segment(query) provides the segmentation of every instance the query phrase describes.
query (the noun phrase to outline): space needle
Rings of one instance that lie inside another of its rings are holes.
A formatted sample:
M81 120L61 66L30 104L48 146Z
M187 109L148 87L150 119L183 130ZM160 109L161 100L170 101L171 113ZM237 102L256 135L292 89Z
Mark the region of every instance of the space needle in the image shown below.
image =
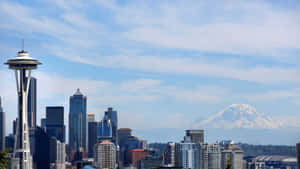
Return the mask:
M31 70L37 69L37 66L41 64L39 61L29 56L28 52L24 51L24 44L22 51L18 52L18 56L8 60L5 64L9 65L9 69L13 69L15 73L16 82L18 98L18 116L17 125L13 155L11 162L12 166L10 167L13 169L32 169L32 159L30 151L29 135L27 117L28 111L27 107L28 99L28 94L29 86L31 75ZM27 76L27 82L25 79Z

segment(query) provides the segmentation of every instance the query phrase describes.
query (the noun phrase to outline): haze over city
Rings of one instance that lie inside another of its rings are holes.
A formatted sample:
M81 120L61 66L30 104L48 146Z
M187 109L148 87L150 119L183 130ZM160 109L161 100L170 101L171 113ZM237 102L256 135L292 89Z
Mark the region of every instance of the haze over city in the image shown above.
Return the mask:
M45 114L45 107L54 105L65 106L65 123L68 127L69 98L78 88L87 98L87 112L96 112L96 119L101 120L107 107L112 107L118 111L119 127L128 127L133 129L135 135L151 142L178 141L182 139L184 130L192 128L205 129L205 139L211 142L225 139L254 144L274 144L295 145L300 139L300 90L299 61L300 49L300 5L297 0L279 1L160 1L115 1L91 0L87 5L86 1L0 1L0 77L0 94L2 98L2 106L6 113L6 133L11 133L13 120L17 117L17 97L14 73L2 64L10 58L15 57L22 48L22 38L25 42L25 49L30 55L43 63L32 75L37 79L37 123Z

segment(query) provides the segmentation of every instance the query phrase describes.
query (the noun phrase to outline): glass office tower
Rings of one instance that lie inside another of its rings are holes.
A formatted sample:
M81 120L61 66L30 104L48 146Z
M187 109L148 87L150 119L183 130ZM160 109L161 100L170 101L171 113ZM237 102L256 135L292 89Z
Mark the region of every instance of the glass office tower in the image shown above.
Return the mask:
M70 147L73 151L77 151L82 150L86 152L88 151L88 133L87 112L87 97L82 94L78 88L76 92L73 96L70 97L70 103L69 124L69 143Z

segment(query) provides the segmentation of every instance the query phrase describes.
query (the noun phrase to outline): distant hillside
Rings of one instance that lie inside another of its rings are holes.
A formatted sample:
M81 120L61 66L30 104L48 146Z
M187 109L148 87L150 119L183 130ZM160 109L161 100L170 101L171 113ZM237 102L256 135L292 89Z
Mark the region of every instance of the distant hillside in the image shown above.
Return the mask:
M274 155L291 156L296 156L296 147L294 146L274 145L252 145L246 144L240 143L242 144L238 144L242 149L244 152L244 156L251 156L268 155Z
M273 155L292 156L296 157L296 150L295 146L273 145L253 145L241 143L237 144L241 147L244 152L244 156L250 156L269 155ZM166 143L150 143L149 146L149 148L156 149L161 153L163 152L166 146Z

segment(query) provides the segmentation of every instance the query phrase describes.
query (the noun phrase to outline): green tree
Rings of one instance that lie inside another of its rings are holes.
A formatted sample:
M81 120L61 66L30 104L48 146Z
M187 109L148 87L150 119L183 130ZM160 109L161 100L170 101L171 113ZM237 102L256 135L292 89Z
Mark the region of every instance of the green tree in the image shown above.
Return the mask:
M227 160L227 164L226 169L232 169L232 165L230 160Z
M8 167L8 150L7 149L5 150L0 152L0 169L7 169Z

